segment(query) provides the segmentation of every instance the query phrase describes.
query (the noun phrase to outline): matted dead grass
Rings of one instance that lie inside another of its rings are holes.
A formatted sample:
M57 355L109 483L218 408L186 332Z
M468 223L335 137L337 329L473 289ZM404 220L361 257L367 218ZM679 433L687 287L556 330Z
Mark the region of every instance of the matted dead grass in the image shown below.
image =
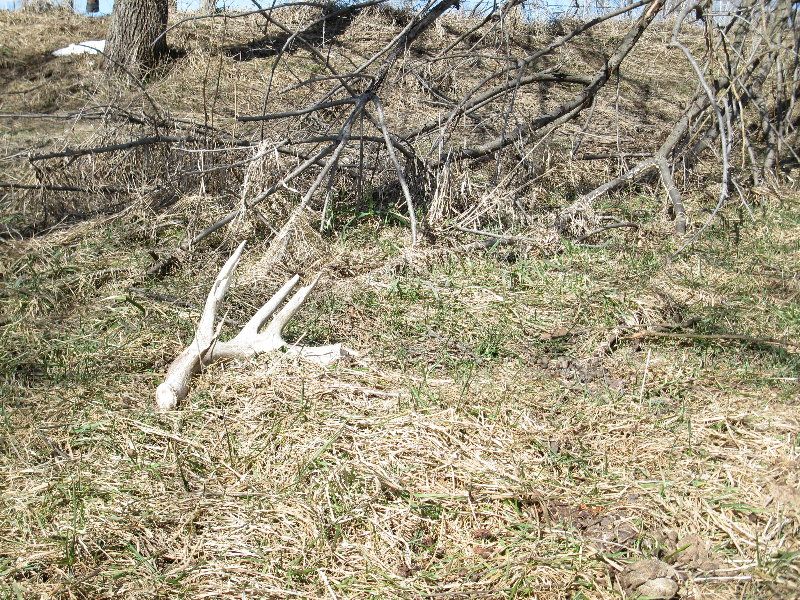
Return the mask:
M452 182L430 205L444 219L455 214L464 228L499 218L510 208L527 215L518 234L533 242L477 251L471 238L428 240L411 251L407 229L390 227L379 211L340 215L335 234L320 233L317 213L299 220L291 243L280 253L261 240L264 225L244 219L197 251L177 272L155 282L144 275L157 254L238 204L242 180L209 177L206 190L186 189L158 207L142 192L115 215L66 224L29 240L3 240L0 258L0 587L6 597L191 597L616 598L630 594L631 564L653 558L672 566L680 598L788 598L800 595L800 420L797 409L800 371L796 346L703 338L726 333L793 341L800 339L800 222L796 194L763 200L754 224L731 208L692 250L670 264L663 260L675 247L661 199L646 195L614 199L617 214L635 216L639 230L613 230L587 240L602 247L579 247L559 238L543 222L551 201L608 175L609 164L552 161L531 190L497 189L485 173L446 173ZM176 413L155 413L154 391L169 361L191 338L208 285L231 249L241 238L253 239L225 305L226 332L241 324L291 272L324 277L288 333L309 343L342 342L362 355L330 369L319 369L278 356L214 366L193 380L191 394ZM216 86L222 101L209 114L219 126L231 123L235 114L260 111L269 59L235 60L220 46L250 43L261 31L255 22L197 22L172 35L187 53L148 91L177 115L197 118L210 105L201 93ZM621 142L656 141L682 102L662 96L654 80L673 90L683 78L673 66L650 58L663 46L657 30L630 60L643 79L620 81ZM31 81L41 92L0 96L0 110L50 110L53 96L66 109L121 99L106 94L88 59L75 59L55 79L39 72ZM27 90L11 71L64 36L46 37L49 17L0 13L20 41L3 67L5 91ZM333 60L365 55L399 31L401 12L360 15L332 49ZM385 112L395 127L413 127L427 110L411 73L397 72ZM108 131L26 126L3 139L8 154L40 135L43 149L107 138ZM118 176L119 185L142 183L143 167L166 161L154 151L133 161L85 159L82 173ZM584 152L614 149L606 125L617 110L617 95L608 89L584 127ZM593 39L557 57L565 65L582 70L595 63L608 40ZM686 322L695 338L633 338L647 328ZM462 92L478 75L468 56L453 68L448 93ZM428 35L421 49L433 55L457 35L443 27ZM512 42L538 44L553 31L520 31ZM43 197L31 195L13 209L36 216ZM300 51L288 62L301 76L314 66ZM68 78L83 78L69 95L47 96ZM270 164L252 164L253 183L266 183ZM278 196L270 210L278 216L294 206ZM598 352L613 331L620 335L612 353ZM135 95L123 98L137 111L145 101ZM294 79L283 70L276 81L286 88ZM522 106L556 100L533 95ZM301 106L306 96L281 96ZM18 176L8 162L3 176ZM445 26L466 29L456 18Z
M697 318L693 332L734 332L796 340L800 331L797 308L800 220L795 205L770 206L761 222L743 227L739 245L720 227L683 260L664 266L654 232L612 233L609 248L568 248L560 253L426 251L406 263L405 233L367 221L326 247L325 279L292 327L291 336L317 342L336 340L362 351L363 356L330 369L319 369L278 356L212 367L194 379L190 396L174 414L155 413L153 394L165 365L190 337L205 289L226 251L207 254L203 263L154 285L137 282L147 262L137 214L7 246L3 253L3 354L0 555L4 594L37 597L469 597L620 598L626 566L641 558L657 558L677 568L680 598L789 598L799 593L798 355L792 348L687 339L621 339L613 354L598 355L596 349L615 326L643 327ZM265 248L252 247L226 305L232 328L281 282L282 273L258 270Z

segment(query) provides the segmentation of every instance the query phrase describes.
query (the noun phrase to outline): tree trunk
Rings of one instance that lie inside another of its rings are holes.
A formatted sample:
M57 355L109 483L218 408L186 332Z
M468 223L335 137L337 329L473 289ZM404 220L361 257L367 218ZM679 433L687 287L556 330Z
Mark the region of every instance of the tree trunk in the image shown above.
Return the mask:
M87 0L86 5L86 13L88 14L99 13L99 0Z
M168 50L166 36L162 35L167 25L169 0L117 0L114 6L108 38L106 68L112 72L129 74L139 77L157 65L166 55ZM154 45L153 41L159 36L161 36Z
M216 4L216 0L201 0L201 12L205 14L212 14L217 11Z

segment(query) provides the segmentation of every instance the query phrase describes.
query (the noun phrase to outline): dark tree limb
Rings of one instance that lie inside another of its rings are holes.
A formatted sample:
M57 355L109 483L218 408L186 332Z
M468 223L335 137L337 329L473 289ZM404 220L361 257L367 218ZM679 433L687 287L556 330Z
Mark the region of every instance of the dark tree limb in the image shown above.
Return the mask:
M457 150L449 149L445 152L440 153L438 163L445 161L456 161L466 159L475 159L498 151L518 141L523 142L531 138L534 133L551 124L560 124L572 118L592 102L595 96L619 67L663 6L665 0L653 0L641 17L623 38L615 51L584 89L570 100L548 113L540 115L518 126L513 134L507 135L503 134L481 145Z
M663 156L656 157L656 166L658 167L662 182L671 200L674 216L676 231L677 234L683 236L686 232L686 215L680 192L678 191L673 178L672 173L666 160Z
M29 161L34 162L56 158L75 157L113 152L144 146L166 143L191 142L196 140L190 137L167 136L163 135L157 135L153 136L148 136L127 142L116 144L87 148L73 148L58 152L30 155Z

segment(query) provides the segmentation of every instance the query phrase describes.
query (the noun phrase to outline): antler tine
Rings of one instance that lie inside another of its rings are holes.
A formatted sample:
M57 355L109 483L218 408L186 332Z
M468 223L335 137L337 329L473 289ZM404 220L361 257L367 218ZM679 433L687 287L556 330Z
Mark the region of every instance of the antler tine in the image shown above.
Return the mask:
M282 331L288 322L297 311L314 288L321 276L319 272L311 283L306 286L301 287L287 303L273 318L265 331L265 335L269 337L274 336L282 340Z
M247 242L243 241L225 263L216 278L207 297L202 314L192 341L173 362L168 369L164 382L159 385L156 391L157 404L160 409L165 410L173 409L181 399L185 397L188 392L189 381L193 373L198 371L204 357L213 343L216 336L214 328L218 305L223 299L230 285L233 272L237 266Z
M223 266L216 278L209 293L196 331L195 342L201 343L201 337L207 339L207 343L210 344L213 337L214 326L218 305L224 297L229 287L232 280L232 275L238 264L247 241L242 241ZM203 347L203 352L207 349Z
M300 276L296 274L277 291L273 295L268 302L263 305L253 316L240 331L236 338L240 337L244 338L256 335L263 324L274 312L296 285L299 280Z

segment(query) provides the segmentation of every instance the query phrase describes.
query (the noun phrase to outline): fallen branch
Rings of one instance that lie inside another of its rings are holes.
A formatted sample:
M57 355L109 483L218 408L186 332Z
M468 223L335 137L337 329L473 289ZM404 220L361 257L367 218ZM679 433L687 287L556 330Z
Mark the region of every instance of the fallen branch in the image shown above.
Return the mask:
M630 228L637 229L640 227L636 224L631 222L624 222L622 223L613 223L593 231L582 236L575 241L575 243L580 243L598 234L608 230L619 228Z
M327 102L323 102L301 109L272 113L260 115L252 115L236 116L237 120L243 122L265 121L305 115L317 111L345 105L354 104L359 101L357 97L351 97Z
M517 126L516 130L510 134L504 132L487 142L475 147L452 150L451 149L440 151L439 162L479 158L498 151L519 141L525 142L531 138L535 132L550 124L561 124L573 118L593 102L598 93L617 70L661 9L665 0L654 0L637 22L626 34L612 55L596 73L583 90L569 100L548 113L539 115Z
M89 148L79 148L67 149L63 151L50 153L33 155L28 158L30 162L67 157L77 157L87 155L106 153L138 147L163 143L190 142L195 140L190 137L183 137L156 135L154 136L147 136L123 143Z
M379 99L375 96L374 101L377 117L380 124L388 154L395 167L399 182L405 198L410 221L412 240L412 245L416 245L417 239L417 221L413 201L400 164L395 153L395 148L386 125L382 106Z
M73 186L46 184L25 184L10 182L0 182L0 189L13 189L40 190L75 193L95 193L120 194L129 192L125 189L109 186L99 186L88 188Z
M784 347L800 348L800 343L792 342L769 337L755 337L742 334L704 334L685 332L677 332L650 330L645 330L629 335L621 336L621 339L641 339L647 337L654 337L680 339L684 339L734 341L739 341L755 345L774 345Z

